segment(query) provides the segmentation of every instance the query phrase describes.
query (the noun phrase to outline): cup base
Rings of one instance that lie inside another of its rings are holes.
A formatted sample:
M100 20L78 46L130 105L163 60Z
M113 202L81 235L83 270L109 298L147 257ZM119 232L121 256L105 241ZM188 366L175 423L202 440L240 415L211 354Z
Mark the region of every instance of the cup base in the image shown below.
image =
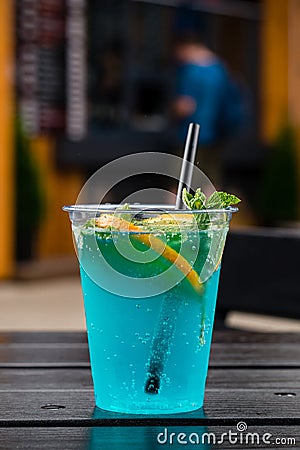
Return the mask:
M139 415L168 415L172 414L185 413L195 411L203 407L203 402L187 402L189 401L180 402L180 404L176 405L169 406L163 403L159 404L152 403L148 405L144 403L135 402L131 402L127 404L104 404L101 402L97 402L96 398L96 407L103 410L108 411L119 413Z

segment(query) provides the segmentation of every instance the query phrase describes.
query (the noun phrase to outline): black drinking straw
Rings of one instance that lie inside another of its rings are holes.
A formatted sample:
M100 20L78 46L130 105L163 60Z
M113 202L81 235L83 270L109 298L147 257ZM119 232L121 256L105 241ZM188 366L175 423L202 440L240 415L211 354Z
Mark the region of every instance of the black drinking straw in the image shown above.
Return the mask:
M176 205L176 209L183 209L185 208L184 204L182 200L182 191L185 187L189 193L193 172L193 167L195 160L198 142L200 127L201 126L195 123L190 123L185 144L184 153L177 192Z
M175 321L178 310L178 299L168 299L163 300L160 313L156 332L152 344L149 362L148 376L145 385L145 393L152 394L158 394L160 387L160 381L164 371L165 361L169 352L171 341L175 326ZM192 179L193 171L193 167L196 155L200 126L195 123L190 123L185 144L184 153L178 186L176 202L176 209L184 209L184 205L182 199L182 191L184 187L189 191Z

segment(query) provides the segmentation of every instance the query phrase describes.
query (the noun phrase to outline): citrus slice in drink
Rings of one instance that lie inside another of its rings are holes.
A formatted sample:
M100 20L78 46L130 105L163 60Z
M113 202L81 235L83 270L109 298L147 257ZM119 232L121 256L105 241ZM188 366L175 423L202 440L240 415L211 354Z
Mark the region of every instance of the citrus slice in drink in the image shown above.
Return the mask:
M153 250L161 256L173 264L182 272L193 287L197 292L202 293L203 291L203 284L198 274L183 256L152 233L147 233L144 228L138 226L118 216L109 214L104 214L95 220L95 225L100 228L105 229L109 229L124 232L132 232L132 238L137 240Z

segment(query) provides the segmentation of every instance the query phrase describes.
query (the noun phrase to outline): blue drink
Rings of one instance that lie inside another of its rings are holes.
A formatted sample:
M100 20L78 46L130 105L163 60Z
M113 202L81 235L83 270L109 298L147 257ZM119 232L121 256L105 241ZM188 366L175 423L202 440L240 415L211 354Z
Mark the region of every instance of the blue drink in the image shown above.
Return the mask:
M89 220L85 217L79 224L73 220L73 229L77 245L81 277L96 405L102 409L124 413L161 414L191 411L202 407L203 403L220 269L220 262L227 233L230 214L223 213L209 220L209 225L194 221L195 214L180 214L180 219L156 213L144 213L124 220L115 210L114 218L109 214L103 218ZM124 230L124 225L132 220L135 224Z

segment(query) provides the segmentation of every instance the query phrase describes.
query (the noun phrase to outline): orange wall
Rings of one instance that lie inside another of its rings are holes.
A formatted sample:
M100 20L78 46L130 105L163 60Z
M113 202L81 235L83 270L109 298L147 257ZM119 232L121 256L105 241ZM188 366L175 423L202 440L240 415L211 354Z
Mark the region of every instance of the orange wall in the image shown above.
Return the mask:
M74 203L82 186L82 178L79 172L74 170L64 171L59 171L55 165L55 144L54 140L48 137L40 137L31 140L32 150L39 167L42 184L45 196L46 213L41 226L38 238L37 251L37 257L44 258L68 254L74 254L74 251L70 225L67 213L63 212L61 208L64 205Z
M289 10L288 19L289 23L288 44L288 85L289 113L291 121L296 128L300 128L300 56L300 4L299 0L289 0Z
M289 22L289 52L288 56L289 60L288 86L289 110L289 114L290 120L296 131L298 142L298 159L299 175L300 173L300 2L297 0L289 0L289 14L288 18ZM299 183L299 199L300 197L300 181ZM300 214L300 204L299 206L299 216Z
M293 126L297 136L298 142L298 173L300 174L300 62L300 0L264 0L264 18L262 30L262 57L261 61L262 73L262 81L261 85L262 95L262 135L268 141L272 141L276 136L281 126L288 122ZM300 197L300 175L299 177L299 199Z
M263 5L263 16L261 43L261 94L262 116L262 136L269 141L275 138L281 126L288 119L288 14L289 0L264 0Z
M14 266L14 247L13 243L14 235L13 225L14 221L14 193L13 186L14 182L13 167L14 158L13 125L14 114L13 83L14 74L13 73L14 51L13 45L14 27L13 28L14 19L13 0L2 0L0 3L0 279L8 277L12 275Z

